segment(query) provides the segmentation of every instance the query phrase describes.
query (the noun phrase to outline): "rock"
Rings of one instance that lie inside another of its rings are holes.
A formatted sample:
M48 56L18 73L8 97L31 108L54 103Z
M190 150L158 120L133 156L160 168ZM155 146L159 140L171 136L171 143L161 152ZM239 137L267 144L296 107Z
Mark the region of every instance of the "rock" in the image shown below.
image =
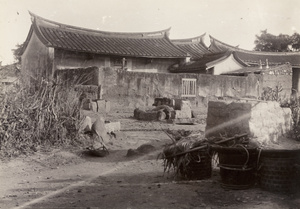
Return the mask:
M139 155L139 152L138 151L133 149L129 149L127 152L126 157L130 157L134 156Z
M208 104L208 110L206 122L206 129L205 133L206 137L218 136L226 133L228 137L238 134L245 133L249 133L250 137L256 140L250 142L254 145L256 144L265 145L278 143L280 137L283 136L292 129L292 114L290 109L280 107L279 103L274 101L254 101L248 102L214 101L210 101Z
M80 126L79 128L79 132L86 132L91 131L92 125L92 121L90 117L88 116L86 116L81 122L79 126Z
M155 147L149 144L144 144L140 146L137 148L137 151L142 154L146 154L155 150Z
M134 111L134 118L139 119L139 115L141 111L139 108L136 108Z
M159 111L158 112L157 117L159 118L156 118L160 121L167 119L166 118L166 113L161 110Z
M99 138L101 140L105 143L108 143L109 142L109 138L107 134L107 131L105 127L104 118L102 117L98 117L94 123L93 124L91 129L94 135L95 133Z

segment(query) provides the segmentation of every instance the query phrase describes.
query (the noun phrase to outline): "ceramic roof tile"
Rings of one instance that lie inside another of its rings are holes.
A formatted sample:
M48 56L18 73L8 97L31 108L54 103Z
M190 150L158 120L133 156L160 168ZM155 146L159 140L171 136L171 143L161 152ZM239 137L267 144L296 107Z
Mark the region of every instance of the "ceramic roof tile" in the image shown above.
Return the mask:
M207 63L224 58L225 59L228 55L228 53L226 52L220 52L222 53L212 54L207 54L200 58L196 59L195 60L178 66L174 66L170 68L170 71L176 73L188 73L205 72L207 66L206 65Z
M202 57L206 54L211 54L211 53L208 49L203 40L205 35L205 34L202 35L197 37L186 39L177 39L171 40L173 44L174 44L182 50L191 56L191 59L196 59Z
M221 52L226 50L233 51L234 51L236 56L241 60L246 63L250 65L259 65L260 61L264 65L266 65L266 60L268 60L269 65L280 65L282 64L289 63L294 67L300 67L300 52L269 52L253 51L241 49L237 47L231 46L220 41L210 36L211 42L211 44L209 48L212 52Z
M186 57L186 53L177 47L169 40L168 35L170 29L155 32L137 33L122 33L108 32L88 29L71 26L58 23L36 16L31 13L33 20L33 29L44 44L50 47L59 48L76 51L123 56L147 57L168 58L182 58Z

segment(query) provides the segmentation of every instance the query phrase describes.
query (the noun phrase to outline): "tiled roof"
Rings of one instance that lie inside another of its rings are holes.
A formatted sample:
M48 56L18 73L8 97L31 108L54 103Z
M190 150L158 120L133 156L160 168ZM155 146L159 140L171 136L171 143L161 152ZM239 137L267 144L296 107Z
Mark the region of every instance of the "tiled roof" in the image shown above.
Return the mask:
M176 66L176 65L171 66L171 67L169 70L174 73L204 73L206 72L207 64L208 63L218 60L220 61L226 58L231 54L227 52L220 52L222 53L209 54L205 55L202 57L193 61Z
M283 71L285 73L291 73L291 65L289 64L281 64L283 65L273 66L272 66L268 68L262 67L263 68L255 67L246 67L242 69L232 71L224 73L221 74L223 75L242 75L253 74L267 73L271 71L278 71L276 72Z
M261 59L261 61L262 65L266 65L266 60L268 60L269 65L279 65L284 64L288 62L289 63L294 67L300 67L300 52L269 52L253 51L241 49L237 47L231 46L220 41L211 36L210 35L211 44L209 48L210 51L215 52L220 52L228 50L233 51L237 54L235 55L244 62L250 65L259 65Z
M208 49L203 40L205 33L202 35L197 37L186 39L177 39L171 40L173 44L174 44L178 47L183 51L190 55L192 60L195 59L203 57L203 55L212 53L208 50Z
M161 58L182 58L186 57L186 53L177 48L169 39L168 35L170 29L153 32L137 33L130 33L110 32L94 30L72 26L50 21L30 13L32 17L32 29L46 46L51 47L74 51L85 52L110 55L142 57Z

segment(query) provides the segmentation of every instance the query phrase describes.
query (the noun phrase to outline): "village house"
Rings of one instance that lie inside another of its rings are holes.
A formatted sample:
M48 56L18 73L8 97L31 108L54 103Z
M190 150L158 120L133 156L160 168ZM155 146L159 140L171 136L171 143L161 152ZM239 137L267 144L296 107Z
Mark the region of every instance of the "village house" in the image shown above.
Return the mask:
M214 53L218 53L226 51L230 51L235 52L236 57L243 62L249 66L261 67L259 69L267 69L271 66L277 66L289 63L291 64L293 77L292 88L299 92L300 90L300 52L269 52L253 51L241 49L237 47L231 46L223 42L222 42L209 35L211 44L210 45L209 50Z
M236 56L234 52L231 52L227 50L220 50L216 52L212 51L206 46L204 42L204 38L205 34L201 34L203 35L197 37L186 39L181 39L171 40L175 45L183 51L190 55L190 62L177 63L169 67L170 72L175 73L195 73L216 75L241 69L248 65L241 60Z
M57 70L95 66L99 68L106 68L119 69L131 71L155 72L159 73L168 72L169 66L176 63L180 63L185 61L187 57L186 53L177 48L169 39L169 33L170 29L152 32L138 33L130 33L108 32L77 27L63 24L48 20L31 13L30 12L32 23L28 36L25 42L21 58L22 60L22 74L34 77L38 76L47 79L51 79Z
M217 75L243 76L247 76L250 74L266 74L275 72L275 76L277 71L269 70L269 68L279 67L281 69L286 63L292 70L292 86L293 92L299 92L300 88L300 52L263 52L246 50L233 46L231 46L214 38L215 37L210 36L210 46L206 47L203 40L205 34L195 38L178 40L172 42L182 50L191 55L191 60L192 61L173 65L169 68L170 72L177 73L193 73ZM279 85L285 85L289 80L281 80ZM286 72L279 71L282 73L287 74L291 74L290 70L282 70Z
M235 52L224 51L226 52L213 53L205 54L201 57L199 58L195 58L191 61L180 64L175 64L173 65L169 68L170 72L177 73L198 73L203 74L220 75L224 73L242 69L248 66L248 65L243 62L238 58L235 56Z
M134 106L138 103L152 106L154 98L161 97L189 99L194 106L205 105L210 98L231 97L241 98L246 97L260 98L266 84L274 89L279 81L284 83L282 95L286 98L290 96L292 79L291 68L296 69L299 64L297 60L299 53L288 54L284 57L266 53L270 61L269 64L275 67L267 73L261 73L262 67L267 68L263 61L264 56L257 56L258 52L252 52L232 47L221 47L221 44L211 37L211 46L207 47L203 40L205 34L194 38L169 40L169 29L154 32L132 33L108 32L77 27L51 21L30 13L32 20L32 24L27 38L25 42L21 59L22 63L21 72L29 77L37 77L47 79L59 78L63 80L69 79L74 76L92 74L92 80L84 85L92 85L94 88L86 87L94 95L90 99L105 99L123 105L130 105ZM249 55L254 54L252 61L245 58L244 54ZM273 65L273 57L278 57L278 61ZM253 73L242 73L248 71ZM274 74L280 72L279 76ZM286 65L289 61L290 65Z

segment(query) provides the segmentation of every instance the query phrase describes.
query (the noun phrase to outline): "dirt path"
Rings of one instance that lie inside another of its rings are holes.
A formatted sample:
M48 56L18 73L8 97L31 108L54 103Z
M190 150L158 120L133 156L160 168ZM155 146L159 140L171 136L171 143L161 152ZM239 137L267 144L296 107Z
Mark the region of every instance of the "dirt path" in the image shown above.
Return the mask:
M220 177L218 168L214 168L212 178L199 181L182 181L175 179L172 173L164 174L161 160L157 160L157 154L161 151L164 144L171 142L167 135L161 131L152 131L160 127L178 129L203 130L205 125L184 126L162 123L151 123L137 121L123 115L119 119L124 130L117 134L117 138L112 140L111 146L113 150L107 157L101 158L82 155L81 150L70 151L54 150L48 153L42 151L33 156L20 158L9 162L1 162L0 173L0 208L119 208L229 208L299 208L300 202L300 194L285 195L272 193L264 191L257 187L245 190L225 190L220 185ZM126 157L128 148L135 149L143 144L151 144L155 148L152 152L142 155ZM144 131L125 131L131 129L140 129Z

